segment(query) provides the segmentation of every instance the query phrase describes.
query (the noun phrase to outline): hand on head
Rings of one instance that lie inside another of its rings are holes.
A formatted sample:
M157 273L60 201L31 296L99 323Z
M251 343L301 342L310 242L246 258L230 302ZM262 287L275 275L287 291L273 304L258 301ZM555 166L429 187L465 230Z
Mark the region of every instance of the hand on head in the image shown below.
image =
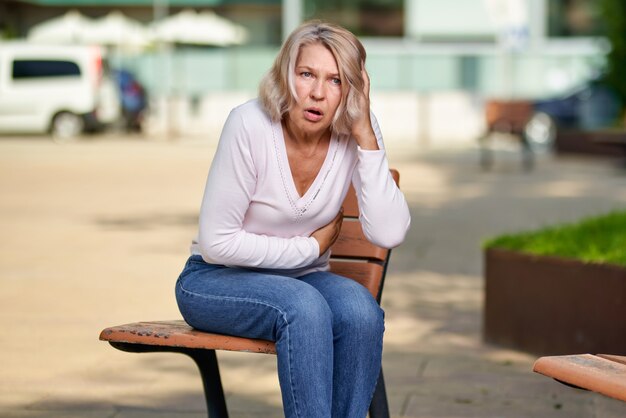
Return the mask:
M375 135L372 128L370 116L370 81L369 76L365 68L364 63L362 63L362 68L361 73L363 80L363 90L359 100L360 117L353 122L352 127L352 135L356 140L358 144L362 149L373 150L377 150L378 146Z

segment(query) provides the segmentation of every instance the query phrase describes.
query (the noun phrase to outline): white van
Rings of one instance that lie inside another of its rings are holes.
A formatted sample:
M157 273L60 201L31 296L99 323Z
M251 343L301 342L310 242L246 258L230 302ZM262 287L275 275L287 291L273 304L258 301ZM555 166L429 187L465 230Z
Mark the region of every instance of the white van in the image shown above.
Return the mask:
M121 105L117 88L112 80L108 76L107 65L101 49L94 46L38 45L26 42L0 42L0 133L50 133L57 139L65 139L74 137L87 130L93 130L118 121L121 113Z

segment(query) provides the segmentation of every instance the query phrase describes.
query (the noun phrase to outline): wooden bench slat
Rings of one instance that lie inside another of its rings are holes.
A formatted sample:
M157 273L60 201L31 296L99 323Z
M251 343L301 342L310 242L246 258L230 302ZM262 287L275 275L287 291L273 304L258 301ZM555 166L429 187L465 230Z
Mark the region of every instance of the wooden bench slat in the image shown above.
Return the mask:
M368 289L375 299L378 295L384 269L382 265L368 262L359 262L345 261L331 260L330 265L331 271L342 276L355 280Z
M353 218L358 218L359 214L358 203L355 191L352 184L349 189L348 193L342 205L344 210L344 217Z
M381 261L385 261L389 250L376 246L368 241L363 232L360 222L356 221L350 221L344 220L340 234L336 241L331 248L332 257L371 259Z
M582 355L548 356L539 358L532 367L535 372L548 376L571 385L590 390L619 400L626 401L626 364L606 358L589 354Z
M597 354L598 357L600 357L613 361L626 365L626 356L613 355L607 354Z
M257 353L276 354L274 343L270 341L215 334L199 331L186 324L183 320L174 320L172 321L155 321L134 323L111 327L103 330L100 335L100 340L114 342L160 346L165 346L206 349L253 352Z
M504 127L513 132L521 132L532 115L533 111L533 107L531 102L527 100L489 100L485 106L485 117L487 125L490 130L498 130Z

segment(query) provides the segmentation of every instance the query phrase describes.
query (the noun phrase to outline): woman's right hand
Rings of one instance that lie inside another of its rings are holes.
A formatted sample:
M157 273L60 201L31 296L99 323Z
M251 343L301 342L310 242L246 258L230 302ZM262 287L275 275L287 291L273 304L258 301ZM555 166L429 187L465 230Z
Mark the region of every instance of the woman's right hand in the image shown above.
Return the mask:
M343 217L343 207L341 209L334 219L328 224L320 228L312 233L311 236L317 240L320 248L320 256L326 252L338 238L340 230L342 225Z

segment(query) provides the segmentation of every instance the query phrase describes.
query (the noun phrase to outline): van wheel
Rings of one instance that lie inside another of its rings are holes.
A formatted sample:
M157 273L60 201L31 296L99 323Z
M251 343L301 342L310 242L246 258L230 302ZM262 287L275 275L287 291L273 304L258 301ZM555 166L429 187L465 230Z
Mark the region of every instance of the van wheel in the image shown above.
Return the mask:
M83 131L85 127L85 123L82 117L70 112L60 112L53 118L50 131L51 131L52 137L56 142L66 142L77 138Z

